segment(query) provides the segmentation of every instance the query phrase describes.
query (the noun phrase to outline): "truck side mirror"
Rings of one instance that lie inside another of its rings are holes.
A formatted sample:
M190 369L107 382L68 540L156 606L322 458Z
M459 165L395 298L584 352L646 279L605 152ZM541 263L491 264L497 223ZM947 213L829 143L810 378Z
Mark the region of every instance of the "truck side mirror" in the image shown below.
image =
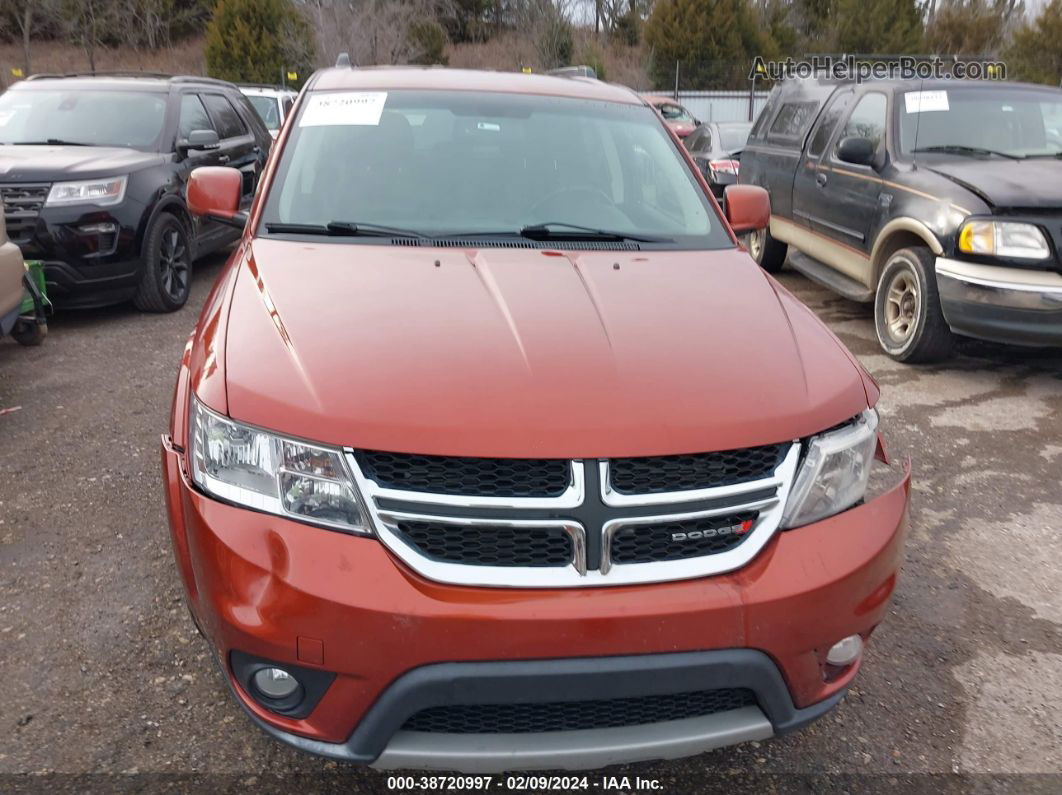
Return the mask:
M751 185L739 184L727 186L724 193L727 219L734 233L739 235L765 228L769 225L771 212L769 193L764 188Z
M199 216L241 229L245 228L248 218L248 214L239 210L243 181L243 175L239 170L231 167L207 166L196 168L191 172L187 187L187 202L190 212Z
M876 158L877 145L868 138L851 136L843 138L837 146L837 156L841 161L858 165L874 166Z

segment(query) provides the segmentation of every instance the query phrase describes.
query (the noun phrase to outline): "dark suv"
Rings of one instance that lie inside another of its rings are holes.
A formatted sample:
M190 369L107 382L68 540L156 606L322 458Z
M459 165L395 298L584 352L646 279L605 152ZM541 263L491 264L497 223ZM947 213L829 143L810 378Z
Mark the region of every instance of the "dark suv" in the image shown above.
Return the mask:
M44 260L49 294L58 305L88 307L133 300L140 310L172 311L182 307L188 296L193 259L233 241L239 233L230 227L193 218L186 209L184 187L191 169L204 165L229 165L243 173L243 201L249 205L272 139L244 96L230 83L205 78L132 75L38 75L12 86L0 99L0 192L10 239L21 247L26 258Z
M852 85L805 80L784 82L775 88L741 156L740 181L768 188L772 205L770 227L749 237L749 251L766 270L777 271L785 262L848 298L874 303L876 333L883 350L898 360L912 362L942 359L951 352L956 335L1027 345L1062 346L1062 92L1056 88L1014 83L960 81L914 82L890 81Z

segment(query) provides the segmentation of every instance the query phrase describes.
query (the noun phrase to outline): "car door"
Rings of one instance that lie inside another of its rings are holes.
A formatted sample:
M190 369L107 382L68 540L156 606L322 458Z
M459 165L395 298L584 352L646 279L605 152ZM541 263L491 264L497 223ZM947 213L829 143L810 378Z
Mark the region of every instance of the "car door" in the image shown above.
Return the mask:
M220 149L208 150L186 150L180 146L194 130L217 130L200 96L195 92L187 92L180 95L176 141L179 156L178 177L182 185L186 184L188 177L193 169L203 166L217 166L222 162ZM216 238L226 235L226 227L198 216L192 216L193 232L199 250L209 249L209 242Z
M694 132L683 142L702 174L706 173L706 155L708 147L705 146L705 142L711 140L710 129L706 126L701 126Z
M873 241L872 229L879 214L878 207L882 191L882 179L873 166L843 162L837 156L837 144L847 136L864 137L873 141L879 154L885 150L888 113L888 97L884 92L871 90L859 96L841 128L831 139L815 176L818 200L813 216L807 219L812 229L835 243L828 263L865 286L871 282L869 259Z
M854 97L853 89L843 89L834 94L827 103L810 135L808 144L798 165L793 187L793 217L798 223L822 234L830 224L826 219L826 190L829 179L829 166L826 155L835 133L850 107Z
M223 164L241 171L243 175L241 197L241 207L245 208L249 207L256 188L262 150L249 126L224 94L212 92L202 92L201 96L218 132L220 140L219 161Z

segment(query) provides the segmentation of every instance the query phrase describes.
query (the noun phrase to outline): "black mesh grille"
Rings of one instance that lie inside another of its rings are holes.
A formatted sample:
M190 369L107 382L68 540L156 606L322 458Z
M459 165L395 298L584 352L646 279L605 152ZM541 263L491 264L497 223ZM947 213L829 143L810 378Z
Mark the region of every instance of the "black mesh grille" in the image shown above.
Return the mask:
M694 454L611 459L609 464L611 487L618 492L628 494L646 494L732 485L769 476L779 464L788 448L786 443L726 451Z
M615 563L641 563L677 560L721 553L736 548L746 539L757 516L756 512L747 512L733 515L659 524L624 527L619 529L611 539L610 558Z
M33 237L39 213L50 191L50 184L0 184L0 199L3 203L6 226L9 239L17 244L25 244Z
M373 451L361 451L358 455L359 463L365 475L384 487L444 494L502 497L539 497L558 496L564 492L570 483L570 461L562 459L514 459L434 456Z
M514 528L502 526L457 525L427 521L400 521L397 525L400 536L424 555L439 561L470 565L515 566L539 567L564 566L572 561L573 554L571 538L561 528L547 527L528 527Z
M412 731L447 733L529 733L632 726L713 714L755 704L755 696L749 689L731 688L683 693L571 702L484 705L457 705L434 707L421 711L407 720L402 729Z

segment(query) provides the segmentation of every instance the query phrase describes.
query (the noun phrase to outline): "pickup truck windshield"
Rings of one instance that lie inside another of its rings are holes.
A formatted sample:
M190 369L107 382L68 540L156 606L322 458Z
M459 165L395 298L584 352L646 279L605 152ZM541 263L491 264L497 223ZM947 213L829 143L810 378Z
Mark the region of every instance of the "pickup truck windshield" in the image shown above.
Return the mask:
M546 237L597 237L593 230L608 230L608 238L638 240L650 247L721 248L733 245L720 220L653 111L645 106L521 94L450 91L339 92L312 93L303 104L283 154L263 215L267 234L295 234L298 225L339 229L341 225L392 227L420 236L477 236L526 234L529 228ZM334 235L345 242L357 242L358 235Z
M1006 85L998 88L979 85L929 92L905 92L896 103L900 117L901 150L908 155L917 148L919 158L933 155L974 156L995 153L1017 157L1055 155L1062 152L1062 91L1027 89Z
M166 114L166 94L134 91L67 90L9 90L0 97L0 144L39 144L56 143L133 148L154 151L161 135Z

